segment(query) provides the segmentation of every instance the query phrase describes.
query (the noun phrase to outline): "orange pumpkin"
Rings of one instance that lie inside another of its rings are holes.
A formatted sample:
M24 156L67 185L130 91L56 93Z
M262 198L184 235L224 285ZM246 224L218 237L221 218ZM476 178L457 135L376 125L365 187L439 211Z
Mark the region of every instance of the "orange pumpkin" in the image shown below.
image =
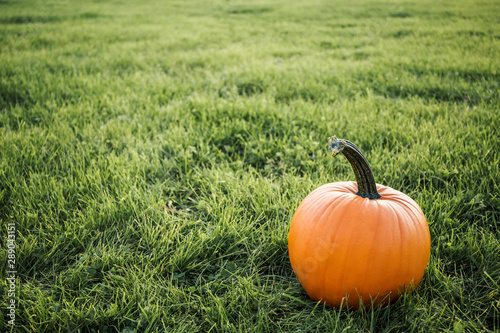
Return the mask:
M332 137L328 143L333 157L340 153L344 154L352 165L356 178L356 182L340 182L323 185L312 192L301 203L293 216L288 237L289 255L292 267L299 281L311 298L334 307L350 307L357 308L362 304L368 306L388 303L397 299L402 292L413 290L419 284L427 265L430 253L430 233L425 217L417 203L405 194L386 186L376 184L370 166L358 148L350 142Z

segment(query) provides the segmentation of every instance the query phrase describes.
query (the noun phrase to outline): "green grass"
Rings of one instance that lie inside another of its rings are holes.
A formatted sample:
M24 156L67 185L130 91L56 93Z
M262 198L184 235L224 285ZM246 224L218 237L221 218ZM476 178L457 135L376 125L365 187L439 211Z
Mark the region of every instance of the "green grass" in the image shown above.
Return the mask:
M7 305L6 260L7 223L16 223L19 305L14 332L66 332L239 332L253 331L476 332L500 330L500 26L498 1L290 1L90 1L8 1L0 1L0 210L2 247L0 256L2 309ZM355 179L343 156L332 160L327 151L327 138L332 135L351 140L361 148L371 163L377 182L407 193L420 205L428 220L432 239L431 255L425 276L416 291L388 307L360 312L325 308L309 300L292 271L287 254L287 234L292 215L303 198L316 187L329 182ZM2 311L1 331L11 330Z

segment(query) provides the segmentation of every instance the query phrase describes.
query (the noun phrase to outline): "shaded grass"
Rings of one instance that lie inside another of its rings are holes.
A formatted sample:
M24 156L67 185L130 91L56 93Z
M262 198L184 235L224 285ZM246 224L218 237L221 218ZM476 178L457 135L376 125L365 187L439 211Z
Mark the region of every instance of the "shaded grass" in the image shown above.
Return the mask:
M494 2L364 2L361 7L348 3L232 2L104 2L80 3L56 1L2 3L0 47L0 219L16 223L19 302L16 330L23 331L203 331L461 331L494 331L500 328L499 164L499 47L498 4ZM297 206L310 191L324 183L355 178L344 159L331 160L326 150L326 138L332 134L352 140L366 153L378 182L400 190L416 200L428 219L432 237L431 259L420 288L388 307L360 312L327 309L310 301L291 271L287 251L288 224ZM0 286L3 299L7 300L5 278ZM7 252L3 247L0 259L4 268Z

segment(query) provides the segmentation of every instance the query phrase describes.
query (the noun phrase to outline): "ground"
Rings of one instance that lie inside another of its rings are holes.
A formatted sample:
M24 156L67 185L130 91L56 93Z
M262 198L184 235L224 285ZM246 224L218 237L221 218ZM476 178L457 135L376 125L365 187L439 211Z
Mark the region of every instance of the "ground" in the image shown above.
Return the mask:
M0 230L2 279L0 286L3 308L12 299L18 300L14 327L3 314L0 323L4 331L35 332L229 332L330 331L399 332L500 331L500 132L500 26L498 1L283 1L68 1L0 1L0 219L5 227ZM379 183L406 193L418 203L428 220L432 241L428 268L418 289L385 308L351 311L326 308L310 300L293 274L288 257L287 236L291 218L300 201L314 189L328 182L355 180L344 156L330 157L327 146L331 135L353 141L365 154ZM17 297L9 297L8 265L15 267ZM15 252L9 254L7 245L14 226Z

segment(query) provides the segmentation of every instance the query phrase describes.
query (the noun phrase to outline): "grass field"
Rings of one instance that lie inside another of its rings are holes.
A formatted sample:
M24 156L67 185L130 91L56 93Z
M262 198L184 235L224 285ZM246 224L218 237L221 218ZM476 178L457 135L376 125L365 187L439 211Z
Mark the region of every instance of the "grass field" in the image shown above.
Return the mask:
M0 182L2 331L11 332L280 332L479 332L500 331L500 1L480 1L257 1L24 1L0 0ZM329 182L355 179L345 157L330 158L326 139L332 135L350 140L361 148L371 164L377 182L407 193L419 204L427 218L432 236L431 258L423 279L416 291L385 308L362 311L340 311L320 306L309 299L292 272L287 251L287 235L292 215L303 198L316 187ZM18 303L14 327L8 323L7 224L15 224Z

